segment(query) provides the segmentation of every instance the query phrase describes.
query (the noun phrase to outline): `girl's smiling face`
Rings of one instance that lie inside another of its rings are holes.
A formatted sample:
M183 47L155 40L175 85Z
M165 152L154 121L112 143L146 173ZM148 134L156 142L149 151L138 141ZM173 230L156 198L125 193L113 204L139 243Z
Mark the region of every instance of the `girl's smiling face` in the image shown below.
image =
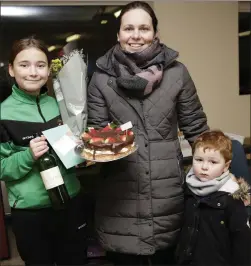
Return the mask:
M15 58L12 64L9 65L9 74L14 78L20 89L31 95L38 95L42 86L44 86L48 79L49 73L49 67L47 57L44 52L34 47L29 48L25 49L18 53Z

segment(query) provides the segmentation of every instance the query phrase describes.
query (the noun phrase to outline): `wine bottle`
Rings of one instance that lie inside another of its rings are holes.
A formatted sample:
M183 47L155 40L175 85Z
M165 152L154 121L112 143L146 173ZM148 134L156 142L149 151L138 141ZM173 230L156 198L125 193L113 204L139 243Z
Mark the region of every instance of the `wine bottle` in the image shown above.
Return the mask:
M42 155L38 160L38 165L40 173L41 176L44 184L47 191L53 208L57 210L64 209L67 205L68 201L69 203L70 198L68 193L58 166L55 157L50 153L50 149L49 151Z

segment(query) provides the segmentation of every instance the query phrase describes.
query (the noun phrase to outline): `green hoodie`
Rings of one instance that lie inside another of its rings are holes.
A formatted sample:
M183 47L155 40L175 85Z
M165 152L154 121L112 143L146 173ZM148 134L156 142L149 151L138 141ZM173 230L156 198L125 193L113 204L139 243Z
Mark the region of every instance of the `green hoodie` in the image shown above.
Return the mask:
M29 144L30 140L35 137L35 134L47 129L52 128L57 126L60 119L60 114L56 100L45 93L38 96L29 95L19 89L14 85L12 89L12 94L0 105L1 113L1 119L0 124L1 136L0 153L1 167L0 180L5 181L10 206L14 208L40 208L52 206L47 192L45 188L38 169L37 162L33 159ZM57 162L64 180L68 192L71 197L77 195L80 190L80 184L76 176L74 168L67 170L57 157Z

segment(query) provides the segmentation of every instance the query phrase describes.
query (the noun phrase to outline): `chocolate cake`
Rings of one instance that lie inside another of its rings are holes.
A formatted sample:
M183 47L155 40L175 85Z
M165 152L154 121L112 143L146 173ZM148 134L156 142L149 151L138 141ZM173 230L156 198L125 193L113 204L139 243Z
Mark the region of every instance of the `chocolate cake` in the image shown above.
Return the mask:
M105 128L99 129L92 128L88 128L87 132L84 132L81 137L84 143L84 149L82 155L88 160L97 160L105 161L114 160L125 156L130 153L135 149L135 145L134 141L135 137L133 131L129 129L124 131L122 131L120 127L108 124Z

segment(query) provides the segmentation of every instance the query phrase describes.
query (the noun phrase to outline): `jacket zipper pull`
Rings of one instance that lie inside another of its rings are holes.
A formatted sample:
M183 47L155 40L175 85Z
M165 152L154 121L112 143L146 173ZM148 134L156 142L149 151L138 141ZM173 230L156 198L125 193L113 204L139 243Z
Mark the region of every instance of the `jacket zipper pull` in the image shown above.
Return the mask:
M45 124L46 121L42 113L40 106L40 97L38 96L37 95L36 100L38 111L44 122Z

